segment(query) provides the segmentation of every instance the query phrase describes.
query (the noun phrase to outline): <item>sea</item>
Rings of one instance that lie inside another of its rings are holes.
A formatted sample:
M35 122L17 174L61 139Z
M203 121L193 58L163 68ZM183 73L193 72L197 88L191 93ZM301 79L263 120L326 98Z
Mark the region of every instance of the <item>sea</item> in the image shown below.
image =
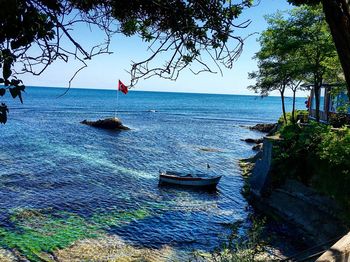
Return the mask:
M132 246L155 248L167 245L179 250L199 250L212 251L223 243L229 224L239 221L246 221L251 211L241 192L244 183L238 163L239 159L253 156L252 145L241 140L247 138L260 138L263 134L246 128L259 123L274 123L281 115L280 97L261 98L257 96L131 91L126 95L120 93L117 101L117 90L69 89L42 87L27 87L23 104L9 97L4 99L9 107L8 123L0 126L0 233L15 231L20 224L14 222L14 215L23 210L38 210L51 217L68 216L99 225L98 229L109 235L116 235ZM212 192L158 186L158 175L160 170L170 170L184 172L207 172L223 175L217 190ZM116 116L131 130L125 131L110 131L95 128L81 124L81 120L95 120ZM304 98L297 98L297 108L305 109ZM290 110L291 99L287 98L286 102ZM4 249L9 241L0 242Z

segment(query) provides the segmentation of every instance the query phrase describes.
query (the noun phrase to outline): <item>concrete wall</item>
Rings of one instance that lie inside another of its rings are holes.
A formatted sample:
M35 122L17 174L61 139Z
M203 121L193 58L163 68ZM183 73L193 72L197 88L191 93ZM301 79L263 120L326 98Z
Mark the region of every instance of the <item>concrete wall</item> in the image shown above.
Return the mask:
M263 146L263 152L261 156L256 162L250 178L250 187L251 193L252 193L256 196L260 196L262 191L263 191L269 179L269 173L272 160L272 158L273 144L280 140L280 138L276 137L264 137Z

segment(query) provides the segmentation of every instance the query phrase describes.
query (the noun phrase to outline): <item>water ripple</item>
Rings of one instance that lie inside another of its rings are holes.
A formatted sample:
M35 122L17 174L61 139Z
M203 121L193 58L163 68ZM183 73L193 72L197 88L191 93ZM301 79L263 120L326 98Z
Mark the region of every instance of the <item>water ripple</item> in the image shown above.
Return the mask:
M9 123L1 127L0 180L0 225L10 226L11 214L20 208L27 209L49 210L53 215L64 211L81 217L90 223L98 218L101 226L111 234L117 234L124 240L138 246L157 247L167 244L186 250L198 249L209 250L218 245L226 228L222 225L246 218L248 205L240 193L243 183L236 160L253 154L249 145L242 143L241 138L261 136L238 125L275 119L279 101L271 100L259 107L251 97L187 95L133 92L120 99L119 117L133 130L126 132L112 132L90 128L79 123L82 119L96 119L109 116L114 109L114 102L110 93L103 91L72 90L61 99L52 99L63 90L49 89L29 89L25 105L11 108ZM195 171L206 172L206 163L210 163L213 172L224 175L215 193L158 187L158 170L171 169L188 172ZM137 215L119 223L113 220L121 212ZM207 152L199 148L218 149ZM155 109L156 113L150 113L149 109ZM207 102L202 103L204 97Z

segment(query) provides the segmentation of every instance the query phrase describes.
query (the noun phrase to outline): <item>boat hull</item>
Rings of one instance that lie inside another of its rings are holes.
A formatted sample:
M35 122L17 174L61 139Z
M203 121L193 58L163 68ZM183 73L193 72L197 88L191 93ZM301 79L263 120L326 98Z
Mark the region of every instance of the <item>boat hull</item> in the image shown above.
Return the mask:
M215 188L219 182L221 178L221 176L216 177L212 178L208 178L188 177L183 177L168 175L167 175L163 173L159 175L159 184L162 185L173 185L190 187L203 188Z

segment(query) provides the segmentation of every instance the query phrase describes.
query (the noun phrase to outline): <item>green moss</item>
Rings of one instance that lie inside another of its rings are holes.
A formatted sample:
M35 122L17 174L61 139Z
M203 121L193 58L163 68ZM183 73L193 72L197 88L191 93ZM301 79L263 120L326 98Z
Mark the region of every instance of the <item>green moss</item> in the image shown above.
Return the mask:
M141 209L137 209L139 210L127 211L119 211L108 213L95 214L92 218L91 220L94 224L98 225L102 228L104 228L114 226L118 226L124 223L133 221L134 220L144 219L146 217L150 215L150 214L147 210Z
M245 177L249 177L251 175L252 171L254 168L254 163L244 162L240 162L239 164L242 171L242 176Z
M62 249L69 246L78 240L89 238L95 238L103 235L105 227L122 225L123 223L138 219L142 219L149 215L149 211L141 209L132 211L115 212L104 214L96 214L90 219L85 219L77 215L63 212L54 215L50 214L46 214L37 210L29 209L23 209L14 211L9 220L14 223L14 229L9 230L0 227L0 246L9 249L15 249L31 261L46 261L51 260L49 254L58 249Z
M56 216L42 214L37 211L28 212L28 210L18 211L10 218L15 224L15 230L10 231L0 227L0 246L18 250L31 261L42 261L45 256L43 252L52 253L55 249L64 248L70 245L79 239L96 237L100 235L99 228L93 225L88 224L83 218L72 214L66 215L65 213L63 217L54 217ZM31 215L28 216L23 216L24 213Z

